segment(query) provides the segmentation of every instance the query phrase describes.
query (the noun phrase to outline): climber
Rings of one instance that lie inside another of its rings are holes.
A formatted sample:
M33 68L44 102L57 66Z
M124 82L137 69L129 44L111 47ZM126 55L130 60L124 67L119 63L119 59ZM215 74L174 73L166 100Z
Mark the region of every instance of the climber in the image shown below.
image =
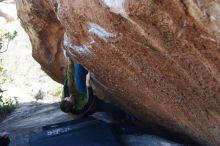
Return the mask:
M92 110L93 106L93 102L88 101L84 90L78 90L78 89L80 86L76 88L76 84L75 86L76 80L73 79L75 78L87 75L85 71L84 74L83 73L78 71L82 71L82 69L79 70L78 64L74 64L68 57L68 63L66 75L66 79L64 85L62 98L63 98L60 105L61 110L66 113L71 113L70 115L75 119L77 119L83 117L84 117L87 112L88 111ZM74 71L78 73L76 74L81 74L83 75L75 75ZM90 105L89 107L87 106ZM86 70L83 70L84 71ZM89 109L86 109L87 108Z
M102 101L93 95L93 90L90 84L90 74L82 65L78 64L74 64L70 61L68 61L67 73L66 80L64 86L63 99L61 102L60 107L63 112L67 113L71 113L71 114L74 119L78 119L86 116L91 114L95 112L106 112L116 116L125 116L124 112L117 108L117 107L110 103L106 103ZM74 70L74 74L73 76L73 72Z
M0 146L8 146L10 142L9 136L8 132L3 132L1 133L0 134Z

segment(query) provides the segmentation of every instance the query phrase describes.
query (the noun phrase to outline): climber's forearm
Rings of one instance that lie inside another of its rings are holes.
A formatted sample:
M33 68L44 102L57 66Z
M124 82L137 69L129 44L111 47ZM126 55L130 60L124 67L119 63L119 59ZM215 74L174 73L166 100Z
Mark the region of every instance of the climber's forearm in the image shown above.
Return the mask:
M93 91L92 87L87 87L87 95L88 99L94 98L93 97Z

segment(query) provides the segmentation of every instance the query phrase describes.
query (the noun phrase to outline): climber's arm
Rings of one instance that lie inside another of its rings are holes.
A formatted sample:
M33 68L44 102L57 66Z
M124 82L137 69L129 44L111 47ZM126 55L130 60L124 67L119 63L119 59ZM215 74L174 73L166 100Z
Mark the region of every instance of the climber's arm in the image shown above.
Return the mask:
M90 84L91 80L91 75L89 72L86 76L86 83L87 91L87 95L88 99L94 98L92 86L91 88L91 82Z

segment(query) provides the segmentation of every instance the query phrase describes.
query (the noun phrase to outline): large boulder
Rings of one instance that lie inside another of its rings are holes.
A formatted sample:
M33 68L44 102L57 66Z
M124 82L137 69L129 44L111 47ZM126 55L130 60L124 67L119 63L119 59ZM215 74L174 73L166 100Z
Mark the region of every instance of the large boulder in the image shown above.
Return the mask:
M21 18L21 23L23 27L29 36L30 40L32 44L32 55L35 60L40 63L41 67L51 78L60 83L64 82L66 66L66 58L62 47L62 43L64 31L63 27L58 20L49 2L44 0L29 0L27 1L17 0L16 3L18 13L20 20Z
M151 122L156 123L171 130L187 135L205 145L211 145L215 146L220 145L220 43L220 0L185 0L181 1L173 0L85 0L40 0L36 1L32 0L17 0L19 15L25 28L31 39L33 46L34 54L43 51L42 60L53 60L51 64L62 63L57 60L52 59L54 50L59 50L61 53L64 27L66 32L64 39L64 43L71 58L78 61L86 67L93 75L94 88L97 95L107 98L111 101L125 110L132 113L146 122ZM52 70L55 68L49 68L49 64L39 61L44 67L52 71L51 76L55 77L54 74L60 75L59 80L62 75L58 70Z

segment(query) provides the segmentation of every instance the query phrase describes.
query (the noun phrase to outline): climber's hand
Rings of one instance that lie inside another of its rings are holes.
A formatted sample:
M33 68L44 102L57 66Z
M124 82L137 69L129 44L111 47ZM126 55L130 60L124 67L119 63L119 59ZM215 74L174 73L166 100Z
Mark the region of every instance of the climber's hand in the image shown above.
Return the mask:
M86 76L86 86L89 87L92 85L90 83L91 77L90 71Z

